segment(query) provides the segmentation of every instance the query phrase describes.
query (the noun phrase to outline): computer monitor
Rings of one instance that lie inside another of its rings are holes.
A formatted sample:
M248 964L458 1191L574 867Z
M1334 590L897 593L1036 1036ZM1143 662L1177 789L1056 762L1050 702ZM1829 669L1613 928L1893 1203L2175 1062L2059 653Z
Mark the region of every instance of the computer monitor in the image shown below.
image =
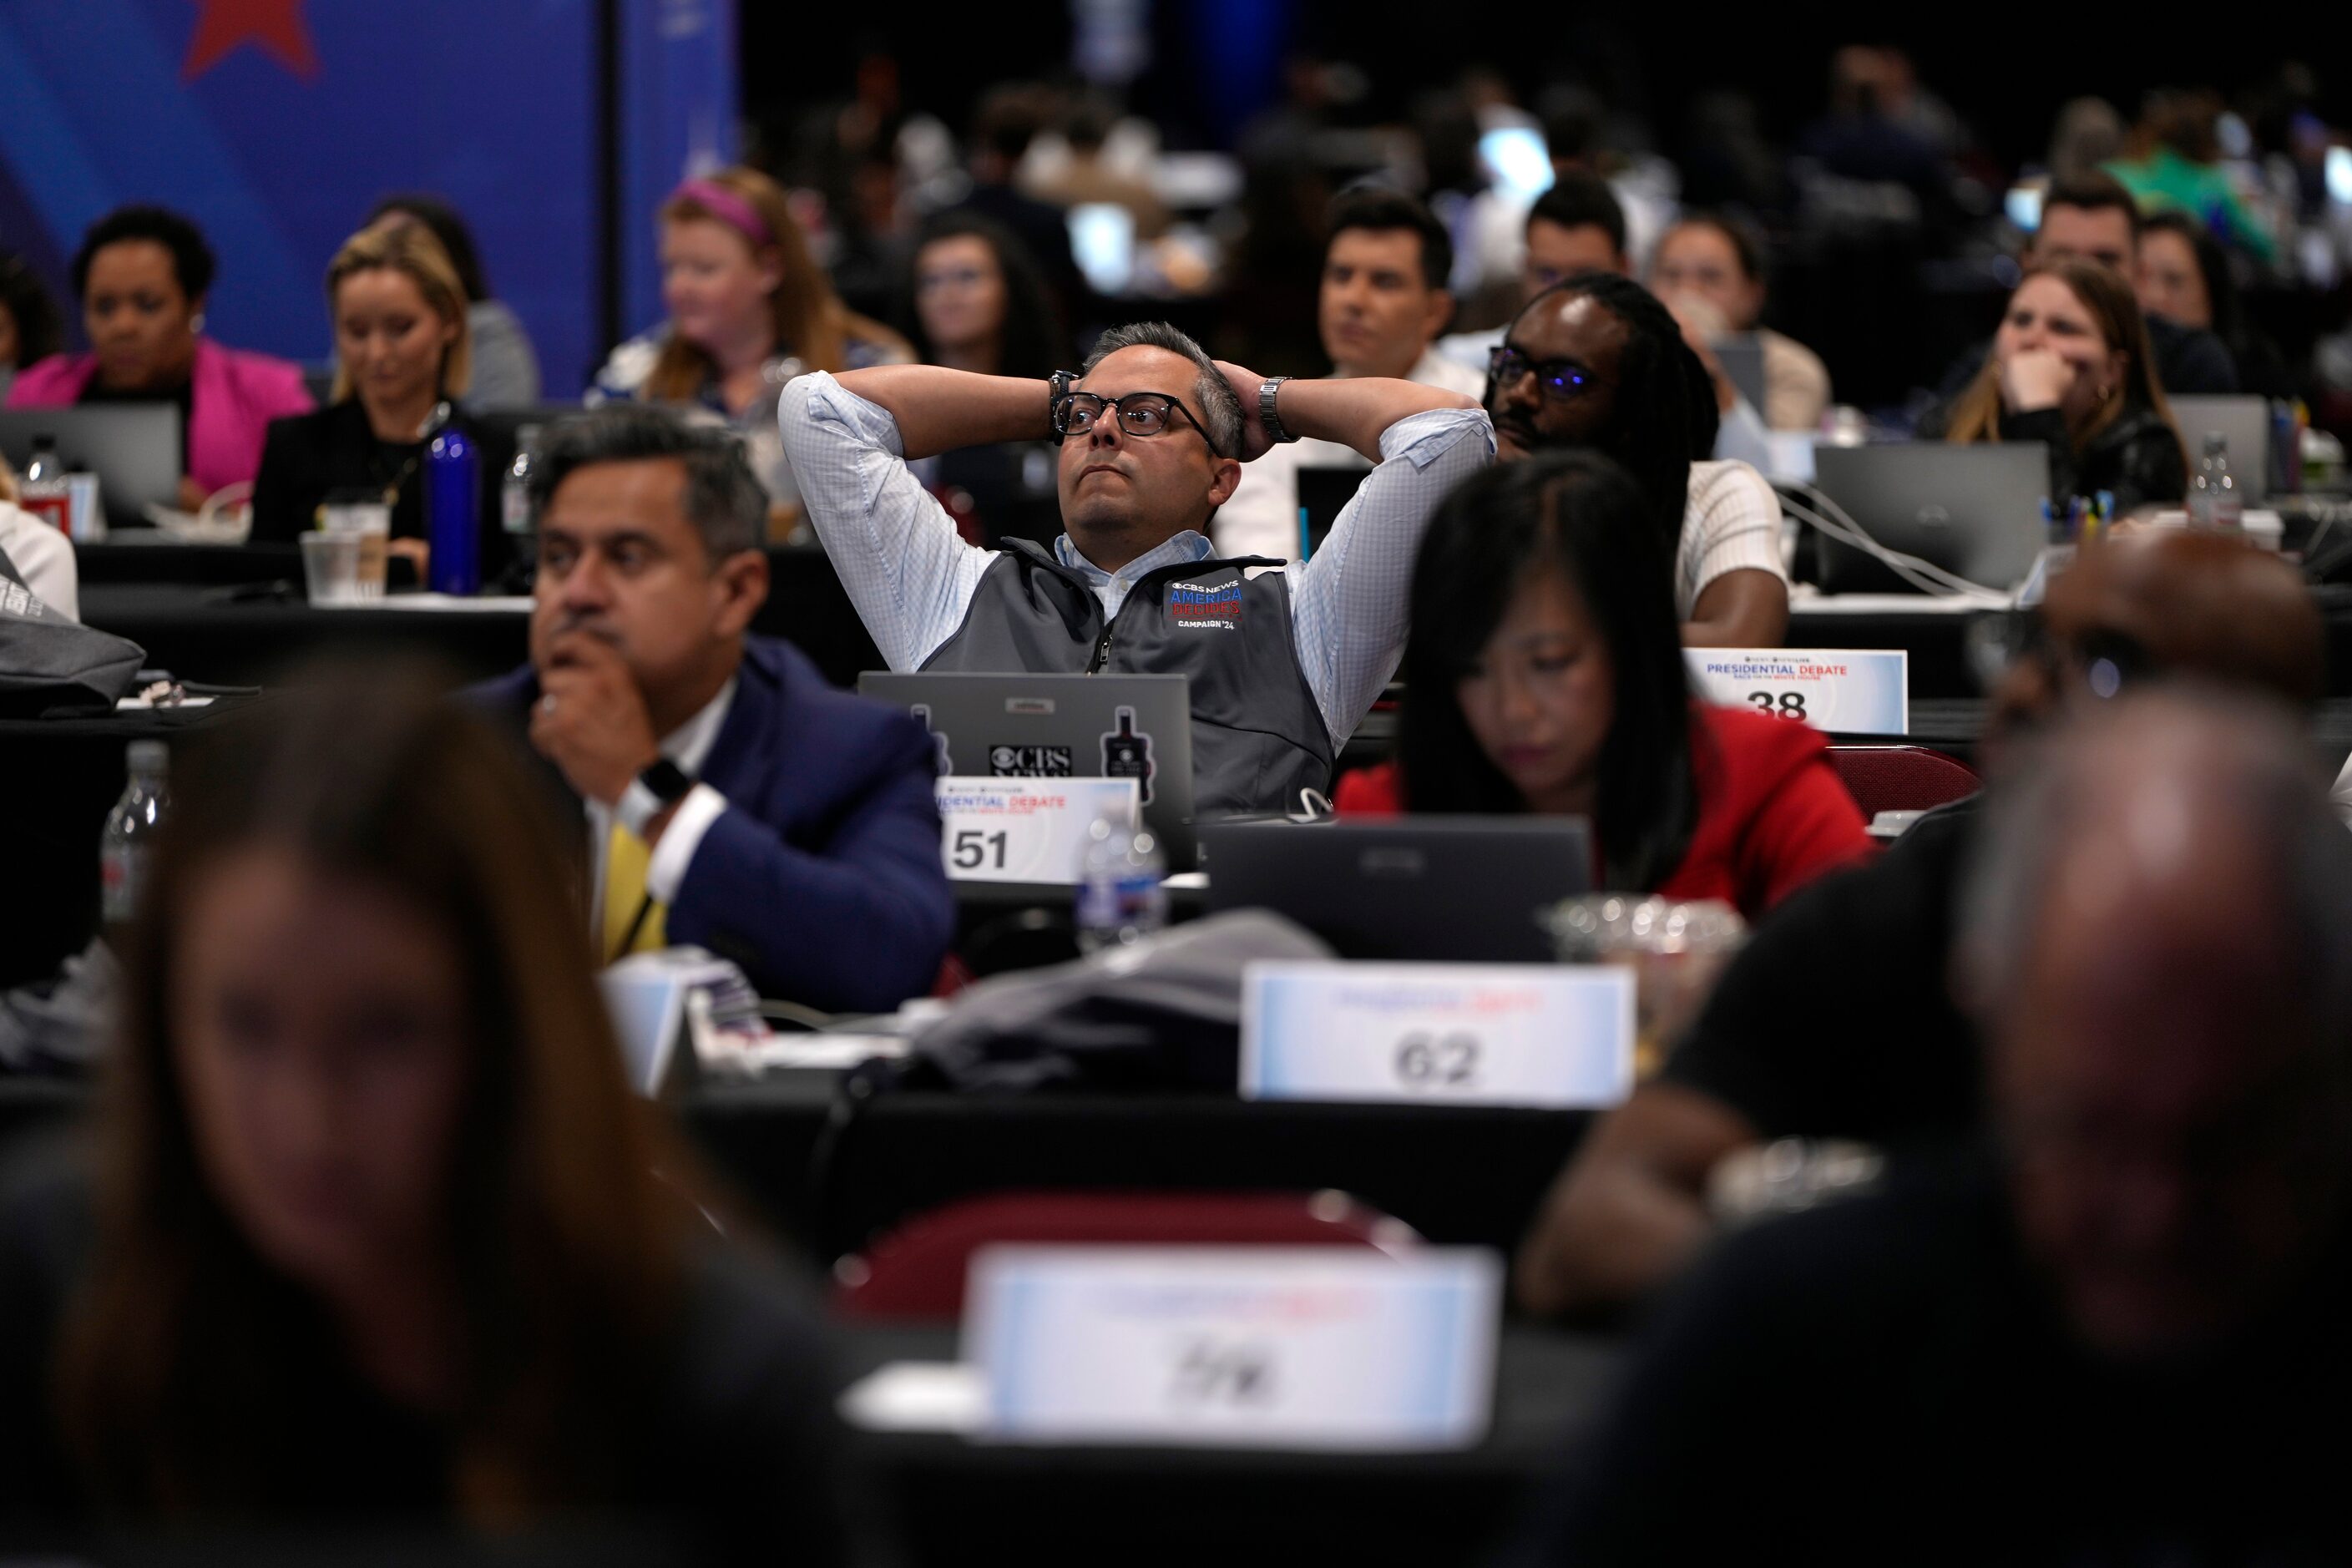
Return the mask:
M1347 504L1351 500L1370 470L1370 467L1322 466L1301 466L1296 472L1301 536L1298 560L1307 560L1327 539Z
M2168 399L2185 449L2190 475L2194 476L2202 458L2208 434L2221 434L2226 442L2226 458L2244 505L2256 505L2269 494L2271 420L2268 400L2255 395L2221 396L2175 396Z
M859 693L907 708L926 722L939 745L942 774L1024 777L1137 777L1141 784L1143 818L1174 869L1190 869L1196 860L1189 681L1181 675L868 672L859 676Z
M1265 908L1304 925L1349 959L1549 962L1555 956L1550 935L1538 921L1542 910L1592 889L1593 854L1589 822L1577 817L1423 816L1389 820L1206 824L1201 830L1209 910Z
M35 441L43 437L54 437L58 455L68 470L85 469L98 476L101 503L110 528L146 526L149 504L177 508L182 465L178 407L169 403L154 403L0 410L0 450L20 473L29 462Z
M2003 592L2028 577L2047 537L2041 509L2050 491L2049 454L2039 442L1961 445L1927 440L1916 443L1816 447L1814 484L1880 545L1926 561L1987 588ZM1819 534L1818 581L1824 592L1912 592L1914 588L1865 551Z
M1737 333L1722 336L1711 342L1710 348L1727 376L1742 398L1761 416L1765 410L1767 390L1763 341L1755 333Z

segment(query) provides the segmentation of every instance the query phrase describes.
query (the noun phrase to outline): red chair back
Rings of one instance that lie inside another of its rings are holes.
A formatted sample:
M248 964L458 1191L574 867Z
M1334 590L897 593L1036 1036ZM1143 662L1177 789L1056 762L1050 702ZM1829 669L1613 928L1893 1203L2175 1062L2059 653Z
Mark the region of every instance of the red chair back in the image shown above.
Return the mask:
M1828 748L1829 760L1867 821L1882 811L1924 811L1970 795L1982 787L1979 776L1959 760L1930 748L1915 745L1832 745Z
M985 1245L1011 1242L1153 1246L1340 1246L1402 1251L1420 1243L1412 1228L1336 1191L1316 1193L1014 1192L959 1200L907 1220L860 1254L836 1265L835 1310L849 1318L953 1321L961 1316L971 1255Z

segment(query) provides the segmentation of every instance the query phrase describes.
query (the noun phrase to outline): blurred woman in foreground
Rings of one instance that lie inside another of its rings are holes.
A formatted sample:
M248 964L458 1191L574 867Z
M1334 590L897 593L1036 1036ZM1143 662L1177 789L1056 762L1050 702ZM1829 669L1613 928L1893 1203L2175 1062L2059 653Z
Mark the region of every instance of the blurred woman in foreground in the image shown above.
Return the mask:
M846 1553L828 1384L808 1316L766 1264L720 1239L680 1182L678 1154L630 1089L588 963L584 929L537 793L505 745L419 681L377 678L297 699L184 768L128 952L122 1026L103 1106L95 1185L61 1174L13 1193L0 1218L0 1523L183 1532L301 1528L562 1531L592 1521L645 1528L698 1557L839 1562Z

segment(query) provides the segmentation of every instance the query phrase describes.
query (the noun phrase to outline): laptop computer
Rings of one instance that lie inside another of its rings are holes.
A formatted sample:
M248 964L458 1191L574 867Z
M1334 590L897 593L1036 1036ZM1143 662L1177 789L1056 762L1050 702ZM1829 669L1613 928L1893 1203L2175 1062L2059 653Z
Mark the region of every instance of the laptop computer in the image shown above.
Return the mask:
M2041 510L2050 489L2048 452L2041 443L1957 444L1919 442L1853 447L1821 446L1816 448L1814 484L1875 541L1887 548L1923 559L1990 590L2008 590L2028 576L2047 538ZM1867 552L1816 531L1818 582L1824 592L1916 593L1913 587Z
M1264 907L1305 925L1347 958L1476 962L1549 962L1554 957L1551 935L1538 923L1538 913L1560 900L1591 890L1593 860L1590 825L1580 817L1424 816L1381 821L1213 823L1201 829L1209 910Z
M1142 783L1143 821L1159 841L1171 869L1190 869L1196 862L1189 683L1181 675L868 672L858 677L860 694L908 708L932 731L944 775L1024 777L1136 777Z
M1370 470L1370 466L1304 465L1295 471L1299 507L1300 543L1298 560L1307 561L1329 535L1340 514Z
M1739 395L1761 416L1765 411L1767 387L1762 338L1753 333L1736 333L1715 339L1709 345L1722 369Z
M2228 464L2245 506L2260 505L2269 494L2270 471L2271 415L2267 399L2252 395L2175 396L2168 399L2180 435L2191 477L2199 470L2208 434L2221 434L2226 442Z
M173 405L100 405L43 409L0 410L0 450L19 473L27 466L37 438L54 437L59 457L68 470L86 469L99 477L100 501L110 527L146 527L145 508L151 503L177 508L182 463L178 410Z

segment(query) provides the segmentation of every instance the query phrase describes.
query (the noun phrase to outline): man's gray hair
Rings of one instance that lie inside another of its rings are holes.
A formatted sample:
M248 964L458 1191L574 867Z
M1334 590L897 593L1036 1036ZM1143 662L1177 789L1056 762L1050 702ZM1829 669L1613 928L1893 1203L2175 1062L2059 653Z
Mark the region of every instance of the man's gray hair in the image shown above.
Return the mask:
M530 489L534 516L542 513L562 481L583 467L609 462L677 460L686 473L685 510L714 568L729 556L760 548L765 534L769 499L744 456L740 436L721 426L693 424L672 410L650 405L614 403L563 418L543 436L533 459Z
M1238 396L1207 352L1190 335L1164 321L1143 321L1108 329L1100 335L1081 366L1081 376L1088 375L1111 353L1132 347L1151 346L1189 358L1200 370L1193 392L1213 452L1221 457L1238 457L1244 417Z
M2339 1052L2352 1050L2352 833L2331 809L2305 737L2284 708L2246 689L2181 684L2121 699L2113 708L2070 722L2040 743L2013 784L1998 792L1968 876L1960 909L1962 984L1979 1010L2014 994L2032 955L2054 873L2070 857L2070 842L2116 807L2116 794L2142 788L2158 775L2175 778L2199 810L2185 825L2197 834L2244 834L2261 884L2275 892L2272 918L2322 1037Z

